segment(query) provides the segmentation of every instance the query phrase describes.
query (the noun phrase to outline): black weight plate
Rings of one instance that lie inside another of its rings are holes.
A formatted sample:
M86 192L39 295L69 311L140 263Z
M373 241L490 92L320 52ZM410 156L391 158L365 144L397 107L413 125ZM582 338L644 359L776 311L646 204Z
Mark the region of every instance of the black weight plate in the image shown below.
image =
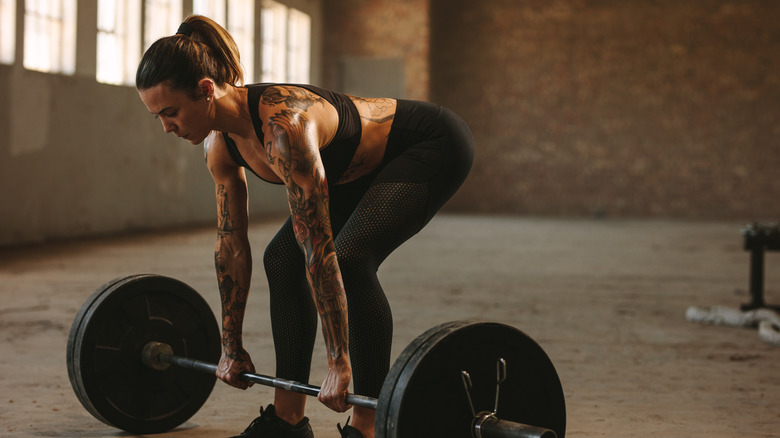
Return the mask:
M375 437L382 438L389 436L388 431L396 428L397 412L393 410L390 401L399 386L398 392L403 393L404 387L407 383L403 374L406 367L410 360L415 360L420 349L426 350L425 346L432 337L434 343L451 327L464 325L464 322L448 322L432 328L417 337L406 347L395 361L388 374L385 380L380 394L375 421Z
M218 361L220 353L219 327L209 306L197 292L181 281L156 275L137 275L114 280L99 288L84 304L75 317L68 340L67 353L68 371L73 388L82 404L93 416L110 425L134 433L155 433L169 430L181 424L197 412L209 396L216 380L214 375L172 366L164 371L149 370L141 363L141 350L150 340L168 343L177 355L212 362Z
M69 378L74 391L82 405L86 407L94 415L100 417L92 410L88 400L83 397L84 392L79 373L74 368L74 353L75 341L80 331L82 322L89 309L99 296L111 290L111 287L118 282L124 280L123 278L117 278L101 286L89 297L76 314L69 333L66 356L66 360Z
M507 378L501 385L497 417L501 419L555 430L559 438L565 435L566 416L564 396L560 381L552 363L539 345L524 333L510 326L497 323L457 322L444 324L426 332L407 347L393 366L383 387L377 413L376 436L380 438L405 438L426 437L471 438L473 417L461 376L462 370L470 374L473 385L471 394L476 412L494 410L498 359L503 358L507 363Z

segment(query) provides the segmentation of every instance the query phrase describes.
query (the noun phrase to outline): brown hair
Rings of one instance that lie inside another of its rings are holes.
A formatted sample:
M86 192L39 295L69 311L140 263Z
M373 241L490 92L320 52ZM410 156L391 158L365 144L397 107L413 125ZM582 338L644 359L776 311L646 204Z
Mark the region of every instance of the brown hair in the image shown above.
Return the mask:
M138 67L136 77L136 88L141 90L150 88L165 81L172 89L193 90L197 87L198 81L205 77L211 78L220 86L225 84L236 85L243 85L243 75L238 48L230 34L221 26L205 16L193 15L185 19L177 34L157 40L144 54Z

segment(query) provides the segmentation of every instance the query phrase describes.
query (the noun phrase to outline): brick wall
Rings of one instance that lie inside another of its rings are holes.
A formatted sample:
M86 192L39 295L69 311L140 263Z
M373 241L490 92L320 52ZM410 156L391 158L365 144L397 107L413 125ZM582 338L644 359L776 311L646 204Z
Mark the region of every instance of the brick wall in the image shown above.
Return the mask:
M457 109L471 124L478 143L478 157L471 179L455 202L457 208L485 212L544 214L780 220L780 3L760 0L654 1L514 0L432 0L431 98Z
M429 0L325 0L324 77L332 83L338 56L406 56L408 97L436 101L452 108L469 122L477 140L477 157L472 175L448 207L456 210L491 213L588 216L661 217L750 220L780 220L780 25L780 3L761 0L725 1L623 0Z
M326 87L337 88L338 62L341 57L347 56L354 57L403 58L405 66L405 97L410 99L429 100L429 27L428 0L323 0L324 33L323 38L323 82Z

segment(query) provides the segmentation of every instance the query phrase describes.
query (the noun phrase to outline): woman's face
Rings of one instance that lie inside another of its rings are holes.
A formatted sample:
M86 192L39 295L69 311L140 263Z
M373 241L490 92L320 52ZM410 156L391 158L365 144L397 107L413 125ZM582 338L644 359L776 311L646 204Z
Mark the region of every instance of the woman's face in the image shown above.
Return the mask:
M171 89L166 83L160 83L150 88L139 91L139 96L150 112L161 121L163 128L166 133L170 132L181 138L183 138L193 144L199 144L208 136L211 131L209 116L209 102L205 96L194 99L192 94L181 90Z

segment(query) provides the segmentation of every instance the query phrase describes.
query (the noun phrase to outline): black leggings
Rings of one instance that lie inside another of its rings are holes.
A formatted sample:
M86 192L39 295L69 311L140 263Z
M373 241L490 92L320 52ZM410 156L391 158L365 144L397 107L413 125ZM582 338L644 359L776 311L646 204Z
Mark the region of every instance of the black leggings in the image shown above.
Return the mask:
M349 184L330 186L330 214L337 255L348 301L350 348L354 393L377 398L389 370L393 329L391 309L377 277L377 269L390 253L422 229L460 186L471 168L474 150L473 138L466 124L449 110L435 104L399 100L383 163L371 174ZM276 373L279 377L308 383L313 347L317 334L318 316L305 275L303 254L295 239L289 218L265 250L264 264L270 288L270 310L276 357Z

